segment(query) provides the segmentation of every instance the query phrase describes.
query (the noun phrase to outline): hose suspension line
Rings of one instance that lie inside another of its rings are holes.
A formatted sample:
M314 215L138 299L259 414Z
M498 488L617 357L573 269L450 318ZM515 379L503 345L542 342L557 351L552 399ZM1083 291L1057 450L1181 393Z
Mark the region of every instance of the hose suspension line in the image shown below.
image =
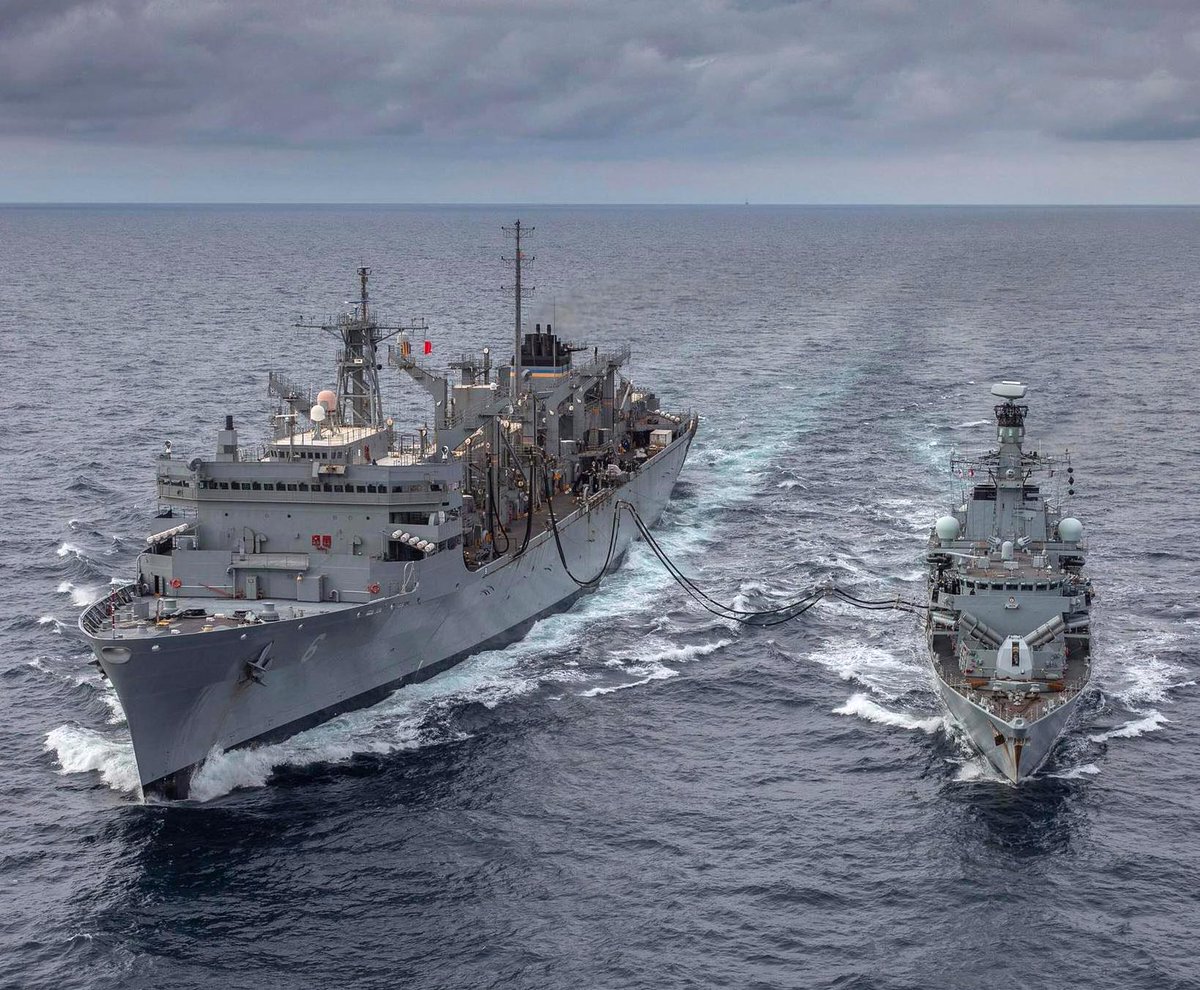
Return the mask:
M554 539L558 555L564 571L575 584L582 588L591 588L597 585L610 566L617 546L622 503L618 503L613 515L609 544L604 563L595 576L586 580L578 578L569 567L561 541L553 501L553 492L548 473L543 465L543 481Z
M793 621L827 597L832 597L857 608L876 611L895 610L917 613L926 611L928 606L900 598L878 599L862 599L829 583L816 585L796 599L773 607L755 610L741 609L718 601L698 587L672 560L656 539L632 503L619 499L614 506L610 537L604 564L591 579L581 579L570 570L562 544L553 503L553 492L548 472L542 465L543 482L554 540L559 558L566 574L581 588L591 588L598 584L611 565L618 542L620 518L625 511L630 514L639 533L668 573L693 600L711 614L724 619L758 627L770 627Z

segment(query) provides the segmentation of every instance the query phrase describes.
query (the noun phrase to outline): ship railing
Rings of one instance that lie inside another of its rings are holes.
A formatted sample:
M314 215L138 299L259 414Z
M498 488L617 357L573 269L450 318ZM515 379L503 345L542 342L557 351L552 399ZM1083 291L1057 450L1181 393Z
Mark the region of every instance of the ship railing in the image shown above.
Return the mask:
M268 371L268 393L272 394L289 403L292 407L305 412L316 403L315 393L311 387L299 385L278 371Z
M603 373L611 366L621 366L628 362L631 354L630 345L626 344L613 350L605 351L595 351L592 358L578 366L572 366L571 371L582 374L598 374Z
M99 637L106 631L115 631L114 626L115 616L121 608L131 605L137 594L137 584L132 582L124 585L113 586L108 595L89 606L82 614L79 621L79 626L82 631L94 637Z
M263 460L267 455L268 449L265 444L260 444L256 445L239 445L237 449L237 459L241 462L254 462Z

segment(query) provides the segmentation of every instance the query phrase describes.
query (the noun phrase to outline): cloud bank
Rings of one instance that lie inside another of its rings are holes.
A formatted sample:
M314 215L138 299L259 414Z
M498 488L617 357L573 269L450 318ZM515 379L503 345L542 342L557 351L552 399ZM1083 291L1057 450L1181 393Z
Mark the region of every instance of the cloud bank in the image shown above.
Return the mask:
M794 155L837 158L902 153L954 154L964 149L1178 143L1200 139L1200 5L1193 0L927 0L676 0L667 4L636 0L431 0L408 3L356 0L336 4L277 0L13 0L0 6L0 141L148 148L318 150L352 145L451 161L539 157L579 161L671 160L716 163Z

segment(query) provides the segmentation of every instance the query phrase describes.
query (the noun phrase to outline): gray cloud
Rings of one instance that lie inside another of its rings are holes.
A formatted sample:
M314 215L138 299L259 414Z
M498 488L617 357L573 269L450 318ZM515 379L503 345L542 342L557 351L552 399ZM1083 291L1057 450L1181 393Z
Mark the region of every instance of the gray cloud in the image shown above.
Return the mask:
M1129 3L1097 0L857 0L681 0L663 5L637 0L431 0L408 3L363 0L334 4L272 0L21 0L0 6L0 135L141 144L324 147L337 143L419 140L423 149L570 147L606 153L802 148L808 151L914 144L952 146L984 135L1014 133L1071 141L1161 141L1200 138L1200 6L1191 0Z

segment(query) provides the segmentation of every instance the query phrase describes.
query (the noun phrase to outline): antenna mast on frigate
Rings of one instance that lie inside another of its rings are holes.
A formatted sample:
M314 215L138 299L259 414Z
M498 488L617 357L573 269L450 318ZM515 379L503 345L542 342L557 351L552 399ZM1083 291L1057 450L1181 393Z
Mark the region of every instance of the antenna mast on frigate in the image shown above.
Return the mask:
M344 347L337 357L338 372L337 393L343 423L348 426L382 427L384 420L378 372L381 366L377 354L379 343L402 332L426 329L423 320L409 325L384 326L373 322L369 310L368 280L372 270L367 267L359 267L360 295L357 312L340 316L334 324L295 323L296 327L318 329L341 337Z
M521 390L522 306L522 299L534 291L533 286L523 286L522 279L523 264L534 262L535 258L525 256L521 246L523 233L530 233L536 228L523 226L518 218L513 225L502 228L505 233L513 237L515 241L514 257L501 259L514 265L515 281L513 288L515 308L514 355L511 397L515 408L519 399Z

